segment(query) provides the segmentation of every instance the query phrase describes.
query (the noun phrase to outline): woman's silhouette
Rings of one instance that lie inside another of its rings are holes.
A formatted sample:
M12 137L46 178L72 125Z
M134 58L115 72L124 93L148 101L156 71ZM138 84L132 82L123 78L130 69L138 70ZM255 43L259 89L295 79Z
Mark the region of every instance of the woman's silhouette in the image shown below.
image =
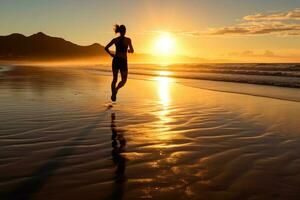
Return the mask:
M112 57L113 57L112 65L113 79L111 85L111 93L112 91L111 99L112 101L116 101L116 96L118 92L119 89L124 86L127 80L128 69L127 62L127 52L129 53L133 53L134 51L132 44L131 39L127 37L125 37L126 31L126 27L123 25L115 25L114 29L115 33L120 33L120 36L113 39L105 48L106 52ZM109 49L114 43L116 48L115 50L115 54L111 53ZM118 74L119 70L121 74L121 80L118 84L116 87L116 85L118 78Z

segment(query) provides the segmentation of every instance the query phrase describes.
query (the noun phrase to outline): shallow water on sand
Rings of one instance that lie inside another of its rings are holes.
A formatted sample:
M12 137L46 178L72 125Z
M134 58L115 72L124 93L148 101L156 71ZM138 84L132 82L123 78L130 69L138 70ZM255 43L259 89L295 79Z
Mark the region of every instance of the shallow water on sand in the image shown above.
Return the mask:
M0 199L163 199L300 199L300 125L298 121L300 113L300 103L269 98L217 92L188 87L174 83L172 79L161 77L152 81L130 80L118 96L118 103L112 104L107 100L110 94L109 87L110 78L80 71L71 70L28 68L18 68L0 75Z

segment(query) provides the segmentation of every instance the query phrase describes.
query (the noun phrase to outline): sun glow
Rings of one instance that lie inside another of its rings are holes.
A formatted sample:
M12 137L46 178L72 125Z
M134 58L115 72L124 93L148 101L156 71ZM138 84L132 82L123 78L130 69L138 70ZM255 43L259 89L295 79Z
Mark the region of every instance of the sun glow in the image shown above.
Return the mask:
M171 72L167 71L157 71L158 75L162 77L166 77L172 74Z
M171 34L167 33L162 33L157 39L156 37L155 44L154 48L155 54L167 56L165 55L173 55L175 52L175 41Z

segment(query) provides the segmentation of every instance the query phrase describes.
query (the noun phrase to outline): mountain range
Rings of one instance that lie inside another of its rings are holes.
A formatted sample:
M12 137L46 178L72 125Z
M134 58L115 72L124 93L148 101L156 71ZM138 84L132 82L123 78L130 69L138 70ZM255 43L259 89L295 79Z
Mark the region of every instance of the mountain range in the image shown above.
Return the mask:
M57 37L52 37L40 32L27 37L21 34L16 33L6 36L0 36L0 60L29 60L60 59L83 58L102 56L105 54L104 47L97 43L87 46L81 46Z

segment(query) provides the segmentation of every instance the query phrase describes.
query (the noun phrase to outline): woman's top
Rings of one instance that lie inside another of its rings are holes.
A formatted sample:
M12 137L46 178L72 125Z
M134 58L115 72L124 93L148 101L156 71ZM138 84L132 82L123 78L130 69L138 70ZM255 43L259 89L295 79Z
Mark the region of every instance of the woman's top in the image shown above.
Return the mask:
M115 43L116 47L116 52L128 53L127 52L128 46L128 42L125 41L125 37L119 37L119 41L118 41Z

